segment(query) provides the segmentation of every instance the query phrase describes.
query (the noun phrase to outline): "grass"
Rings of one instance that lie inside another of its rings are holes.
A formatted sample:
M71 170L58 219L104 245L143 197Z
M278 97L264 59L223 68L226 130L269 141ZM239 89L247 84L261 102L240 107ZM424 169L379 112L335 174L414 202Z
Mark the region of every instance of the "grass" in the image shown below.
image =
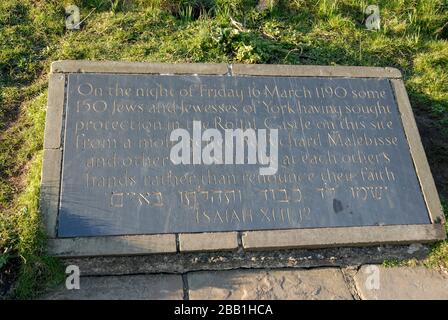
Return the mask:
M430 268L434 268L444 270L446 273L448 270L448 241L440 241L431 245L431 251L429 255L424 260L420 261L413 259L406 260L402 261L398 260L387 260L383 262L383 266L388 267L395 267L404 266L413 267L419 265L424 266ZM448 220L448 204L444 200L442 203L446 219ZM448 223L445 226L446 233L448 234Z
M344 0L279 0L261 13L255 9L258 1L242 0L121 0L77 0L67 1L45 0L1 0L0 5L0 269L0 284L7 270L14 269L12 298L32 298L48 286L60 281L64 275L58 262L45 255L45 237L41 230L38 202L42 146L49 65L52 61L62 59L120 60L131 61L258 63L386 66L396 67L403 71L407 88L417 117L428 157L442 198L448 198L448 169L446 163L448 150L448 2L441 0L408 0L376 1L381 11L381 31L367 31L363 24L366 1ZM65 31L64 6L73 3L80 7L82 18L86 18L80 31ZM431 255L423 262L426 266L448 268L448 246L445 241L433 246Z

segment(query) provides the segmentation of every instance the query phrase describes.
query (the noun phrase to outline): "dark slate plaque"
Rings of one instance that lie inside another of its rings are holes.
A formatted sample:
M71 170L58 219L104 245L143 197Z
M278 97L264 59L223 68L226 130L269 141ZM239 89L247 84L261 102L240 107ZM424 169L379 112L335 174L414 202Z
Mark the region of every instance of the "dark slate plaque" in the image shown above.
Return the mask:
M58 237L275 229L364 226L430 223L428 214L413 165L390 82L386 79L298 77L261 77L70 74L68 80ZM224 135L224 129L278 129L278 171L272 175L260 175L261 164L172 164L169 151L175 143L169 140L172 129L184 128L192 135L193 121L201 121L202 131L212 127Z

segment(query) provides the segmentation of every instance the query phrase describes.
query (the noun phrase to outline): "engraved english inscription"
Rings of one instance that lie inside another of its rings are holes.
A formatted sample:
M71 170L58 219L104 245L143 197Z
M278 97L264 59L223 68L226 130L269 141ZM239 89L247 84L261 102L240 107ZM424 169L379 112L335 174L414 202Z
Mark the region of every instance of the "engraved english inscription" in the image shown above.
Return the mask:
M70 74L68 78L58 236L63 237L191 232L389 225L430 223L428 214L413 165L390 82L386 79L303 77L266 77ZM273 174L260 174L260 164L211 163L174 164L170 158L170 150L177 142L170 140L171 131L185 128L193 137L194 123L199 121L202 130L215 129L222 133L230 129L278 130L278 170Z

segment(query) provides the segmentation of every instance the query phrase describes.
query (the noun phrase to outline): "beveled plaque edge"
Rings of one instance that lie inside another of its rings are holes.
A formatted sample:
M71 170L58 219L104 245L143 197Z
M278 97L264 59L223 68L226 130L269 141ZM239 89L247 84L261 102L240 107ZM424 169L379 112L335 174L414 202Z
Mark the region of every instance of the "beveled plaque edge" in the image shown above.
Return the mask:
M439 224L445 224L445 219L441 203L436 187L422 143L408 96L403 81L396 79L392 79L391 83L400 114L406 138L410 151L417 177L420 183L420 186L426 205L432 223Z

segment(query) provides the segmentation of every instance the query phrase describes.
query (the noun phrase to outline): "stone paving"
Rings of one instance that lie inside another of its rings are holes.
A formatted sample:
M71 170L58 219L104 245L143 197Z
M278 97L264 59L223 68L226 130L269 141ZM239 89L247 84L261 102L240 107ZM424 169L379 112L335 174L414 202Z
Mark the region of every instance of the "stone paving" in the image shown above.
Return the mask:
M378 290L368 290L366 283L366 279L372 270L368 271L368 266L363 266L356 274L354 278L357 290L361 299L379 299L383 300L398 299L429 299L433 300L438 299L448 299L448 275L429 269L423 267L409 268L411 267L399 268L379 268L380 272L380 286Z
M228 299L232 300L249 299L257 300L272 299L290 299L301 300L338 299L336 300L359 299L366 300L375 299L448 299L448 274L421 267L411 268L406 267L394 268L387 268L375 265L365 265L358 268L316 268L240 269L221 271L197 271L180 274L156 274L112 276L94 276L80 277L80 290L67 290L64 286L44 295L41 299L186 299L190 300L201 299Z

